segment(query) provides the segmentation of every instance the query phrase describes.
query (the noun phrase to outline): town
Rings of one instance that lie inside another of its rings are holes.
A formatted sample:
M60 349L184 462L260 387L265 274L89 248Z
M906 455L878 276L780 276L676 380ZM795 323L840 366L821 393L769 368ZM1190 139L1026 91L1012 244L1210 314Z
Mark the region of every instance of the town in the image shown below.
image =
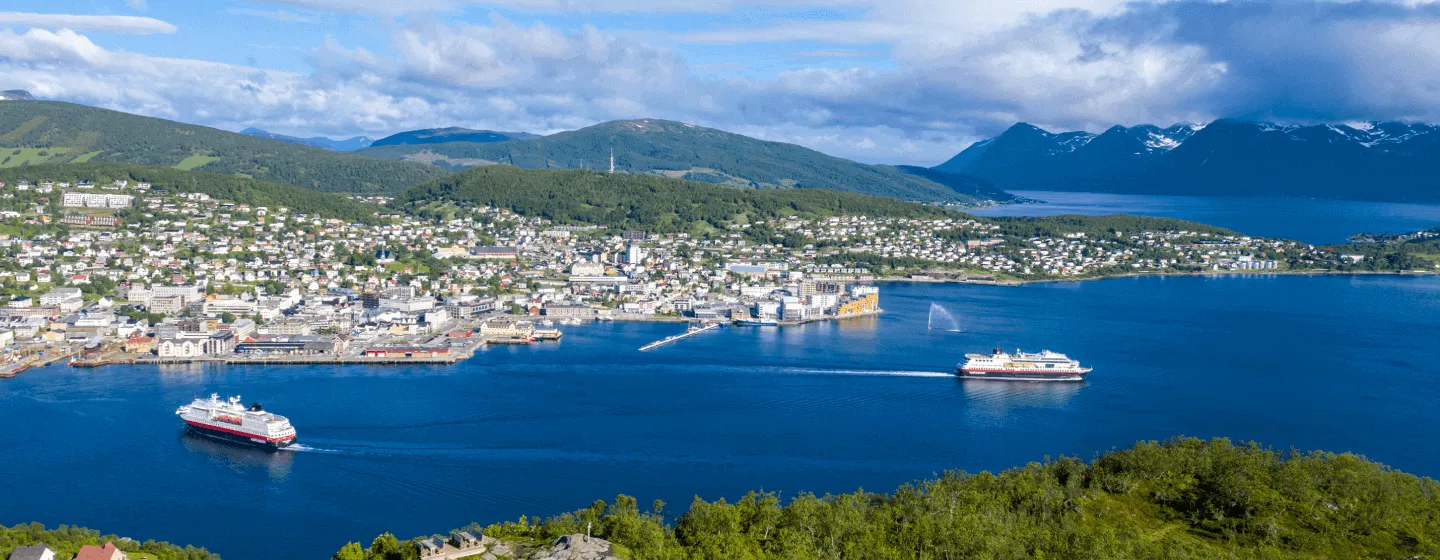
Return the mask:
M0 340L8 365L0 375L68 358L76 365L141 362L313 363L448 362L464 359L486 344L529 344L562 337L557 327L598 320L690 321L777 325L860 317L881 312L880 286L887 280L954 281L997 284L1135 273L1274 271L1320 267L1339 258L1305 243L1191 231L1070 232L1058 236L1016 235L990 219L958 218L928 220L842 216L809 219L796 216L745 224L703 235L612 230L600 225L557 224L492 207L465 208L440 220L387 210L370 223L349 222L284 208L250 205L123 179L101 184L42 180L0 186L0 244L9 258L0 264L0 282L6 298L0 314Z

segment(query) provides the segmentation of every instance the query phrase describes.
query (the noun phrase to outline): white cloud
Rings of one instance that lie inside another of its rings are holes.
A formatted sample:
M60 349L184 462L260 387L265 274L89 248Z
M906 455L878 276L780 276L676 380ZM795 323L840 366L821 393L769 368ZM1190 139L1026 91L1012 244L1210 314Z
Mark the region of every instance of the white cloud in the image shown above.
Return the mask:
M135 10L146 10L148 6L147 0L126 0L127 5L131 8Z
M0 26L9 27L23 27L49 29L66 29L110 33L133 34L175 33L178 29L173 25L155 18L132 16L51 14L8 12L0 12Z
M335 135L359 133L380 134L405 129L448 125L543 132L575 128L606 120L657 115L703 114L709 94L692 87L686 76L684 61L661 50L614 38L589 27L568 33L541 25L521 27L497 17L489 26L418 23L393 31L394 58L379 56L362 48L347 49L331 39L310 55L316 71L306 74L272 71L194 60L157 57L106 49L75 31L34 29L21 33L0 28L0 89L28 89L41 98L70 100L109 108L232 129L255 125L282 131L310 131Z
M784 6L776 0L771 8L850 7L847 19L817 19L700 31L679 38L715 44L812 40L815 48L790 55L846 59L869 53L887 58L781 71L765 78L749 67L740 78L713 78L747 67L747 58L707 57L719 64L690 66L670 49L590 26L571 28L516 23L497 16L479 23L448 22L443 16L386 20L387 46L376 51L329 39L307 55L313 71L292 74L182 59L150 57L101 47L80 33L45 26L22 33L0 28L0 89L29 89L38 95L234 129L251 126L304 135L384 134L404 129L451 125L548 133L620 118L654 117L687 121L872 162L931 163L942 161L969 142L1022 120L1055 129L1102 129L1114 124L1192 122L1233 115L1347 119L1440 117L1440 11L1397 3L1213 2L1206 0L1124 3L1120 0L977 0L943 3L914 0L808 0ZM623 0L499 0L486 5L523 6L535 11L701 11L723 7L772 5L748 0L724 2ZM305 10L396 14L461 7L451 0L269 0L269 4Z

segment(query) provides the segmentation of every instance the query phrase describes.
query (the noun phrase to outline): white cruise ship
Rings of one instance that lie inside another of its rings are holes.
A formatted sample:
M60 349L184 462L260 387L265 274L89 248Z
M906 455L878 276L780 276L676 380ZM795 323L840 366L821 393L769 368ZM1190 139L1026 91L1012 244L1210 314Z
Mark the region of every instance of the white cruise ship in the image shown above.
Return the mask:
M965 362L956 369L956 375L962 378L1035 381L1081 381L1093 368L1082 367L1078 361L1070 359L1066 355L1046 350L1039 353L1026 353L1017 349L1014 354L1006 353L997 348L990 354L967 354Z
M296 442L296 432L287 418L263 410L259 402L247 408L241 404L239 395L222 401L217 394L213 394L207 399L197 399L190 404L179 407L175 412L187 425L188 429L200 435L277 449L287 447Z

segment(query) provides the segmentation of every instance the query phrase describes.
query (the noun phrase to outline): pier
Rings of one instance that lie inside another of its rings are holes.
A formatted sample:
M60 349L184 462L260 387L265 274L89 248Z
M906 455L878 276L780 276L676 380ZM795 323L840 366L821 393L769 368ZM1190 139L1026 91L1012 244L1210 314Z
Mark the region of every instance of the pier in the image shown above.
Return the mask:
M721 323L709 323L702 326L692 326L684 333L678 335L674 335L646 345L639 348L640 351L645 351L665 345L700 333L719 328L724 324Z

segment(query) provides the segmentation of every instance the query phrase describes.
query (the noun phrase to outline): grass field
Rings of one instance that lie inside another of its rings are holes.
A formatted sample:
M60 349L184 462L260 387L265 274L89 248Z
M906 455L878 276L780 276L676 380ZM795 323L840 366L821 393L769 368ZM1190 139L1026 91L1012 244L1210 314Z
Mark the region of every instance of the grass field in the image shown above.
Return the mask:
M17 167L28 164L33 165L42 163L51 158L68 152L70 148L60 147L51 147L49 148L0 148L0 167ZM41 152L46 153L42 157Z
M91 159L101 153L100 151L93 151L78 156L70 162L73 163L87 163Z
M175 168L188 171L196 169L220 158L198 154L189 156L174 166Z

